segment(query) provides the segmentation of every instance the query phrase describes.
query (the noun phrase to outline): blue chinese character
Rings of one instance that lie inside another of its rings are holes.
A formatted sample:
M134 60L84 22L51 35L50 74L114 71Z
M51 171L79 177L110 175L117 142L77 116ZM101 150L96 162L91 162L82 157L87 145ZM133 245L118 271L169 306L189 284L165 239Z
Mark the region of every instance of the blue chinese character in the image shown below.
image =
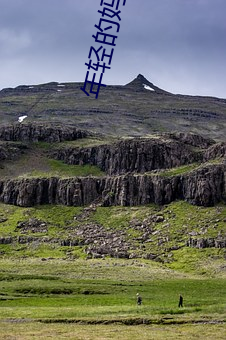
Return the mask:
M95 82L96 73L93 74L92 82L88 80L89 72L90 71L87 71L85 80L84 85L84 86L80 88L88 97L90 92L91 93L96 94L96 100L98 97L99 91L101 86L106 87L106 85L101 83L103 75L103 73L101 73L100 77L99 82ZM87 83L92 85L90 86L90 90L89 94L86 90ZM94 85L97 85L97 89L95 92L93 89Z
M114 46L116 46L115 41L115 40L117 37L117 36L104 33L97 32L96 36L94 35L91 36L94 38L95 38L95 42L96 42L109 45ZM99 40L99 36L102 36L103 38L103 40ZM107 41L107 39L108 38L112 41Z
M115 1L116 0L108 0L112 3L110 4L111 3L102 2L105 0L101 0L100 6L103 6L103 4L107 6L114 7ZM117 3L116 10L118 10L119 6L121 0L117 0ZM123 6L125 6L126 2L126 0L123 0Z

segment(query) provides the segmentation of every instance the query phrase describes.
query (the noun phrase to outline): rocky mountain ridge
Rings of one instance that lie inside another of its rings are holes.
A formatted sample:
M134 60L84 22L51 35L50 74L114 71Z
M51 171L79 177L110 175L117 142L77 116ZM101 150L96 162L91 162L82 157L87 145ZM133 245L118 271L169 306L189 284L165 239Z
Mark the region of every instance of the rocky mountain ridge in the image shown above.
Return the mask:
M159 135L144 139L129 139L109 144L87 147L83 147L59 146L48 152L51 158L61 160L69 164L89 164L98 166L108 175L103 177L83 177L59 178L55 177L47 178L28 178L0 180L0 201L9 204L24 206L31 206L39 204L58 204L78 206L89 205L99 200L103 206L117 205L128 206L134 206L155 203L159 205L167 204L177 199L181 199L197 205L210 206L226 198L226 165L224 160L226 147L224 143L216 143L212 140L191 134ZM66 127L56 130L49 128L40 129L36 126L20 124L22 125L1 130L0 139L7 139L27 141L45 140L49 142L75 139L87 136L88 133ZM197 166L187 172L168 176L164 174L164 170L191 164L197 161ZM211 162L202 165L206 160Z
M34 123L76 125L78 129L114 136L126 137L145 136L158 132L173 132L177 131L192 132L219 140L225 140L226 132L225 128L226 116L226 99L207 97L172 94L154 84L140 74L126 85L110 85L102 89L97 100L91 96L89 98L80 91L81 83L62 83L52 82L47 84L20 86L13 89L4 89L0 91L0 114L1 118L0 125L15 123L21 116L27 116L25 122Z

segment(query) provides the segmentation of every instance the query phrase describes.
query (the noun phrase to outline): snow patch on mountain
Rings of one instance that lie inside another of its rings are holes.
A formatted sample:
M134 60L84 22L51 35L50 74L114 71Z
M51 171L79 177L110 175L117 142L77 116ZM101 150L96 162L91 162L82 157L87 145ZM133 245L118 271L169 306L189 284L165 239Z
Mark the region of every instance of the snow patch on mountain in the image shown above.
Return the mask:
M19 124L20 123L23 122L24 119L27 118L27 115L23 116L20 116L18 119Z
M145 84L143 84L144 88L151 91L156 91L154 89L149 86Z

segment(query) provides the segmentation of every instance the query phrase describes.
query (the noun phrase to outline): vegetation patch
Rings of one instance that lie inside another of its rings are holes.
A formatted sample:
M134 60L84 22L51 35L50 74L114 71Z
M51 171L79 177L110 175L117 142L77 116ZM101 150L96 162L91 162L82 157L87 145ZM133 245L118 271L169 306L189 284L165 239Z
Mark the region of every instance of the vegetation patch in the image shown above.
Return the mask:
M26 148L26 153L23 152L12 160L1 161L0 176L3 178L14 178L47 177L57 176L58 177L65 178L79 176L83 177L90 176L102 176L106 174L98 167L93 165L85 164L87 165L70 165L63 162L59 160L51 159L49 156L50 151L54 151L54 148L59 148L59 143L36 142L38 143L29 143L28 145L24 144ZM13 141L12 145L13 147L14 143Z
M91 249L94 253L98 253L99 249L103 249L103 243L108 244L109 253L104 253L106 257L113 250L113 257L118 255L134 258L144 258L161 262L172 269L205 275L225 277L225 249L215 247L201 248L192 245L191 240L209 240L226 237L225 232L226 207L223 203L216 206L207 208L194 206L182 201L177 201L162 207L152 205L137 207L101 207L89 208L48 205L43 205L30 208L24 208L2 204L0 204L0 237L2 241L0 253L1 257L12 256L19 258L25 257L54 258L83 259L88 258L87 252ZM42 229L17 228L23 223L29 223L35 220L46 226Z
M49 168L47 171L35 170L29 173L27 173L22 177L53 177L55 176L63 178L79 176L81 177L94 176L103 176L104 172L100 170L97 166L87 164L85 165L69 165L64 163L63 161L51 159L48 159L47 162Z
M168 177L180 175L187 173L193 170L198 168L201 165L197 163L192 163L194 164L190 164L181 166L174 168L161 171L157 174L160 175L162 177Z
M23 288L19 288L15 289L15 293L17 293L25 295L35 295L33 294L40 295L47 294L62 295L66 295L74 293L72 289L64 288L51 288L45 289L47 288L31 287L21 287Z

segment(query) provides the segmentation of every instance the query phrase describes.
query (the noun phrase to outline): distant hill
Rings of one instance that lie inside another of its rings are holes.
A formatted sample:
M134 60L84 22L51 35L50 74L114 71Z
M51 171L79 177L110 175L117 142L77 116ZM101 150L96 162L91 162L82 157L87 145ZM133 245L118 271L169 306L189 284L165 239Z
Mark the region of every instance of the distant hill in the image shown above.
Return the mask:
M16 123L21 116L26 116L25 122L52 123L72 125L78 128L111 136L131 137L142 136L147 136L157 132L192 132L219 140L225 140L226 132L226 99L210 97L193 96L172 94L160 88L139 74L135 79L125 85L110 85L105 88L101 88L98 99L84 94L80 89L83 83L60 83L54 82L37 85L22 85L15 88L7 88L0 91L0 124Z

